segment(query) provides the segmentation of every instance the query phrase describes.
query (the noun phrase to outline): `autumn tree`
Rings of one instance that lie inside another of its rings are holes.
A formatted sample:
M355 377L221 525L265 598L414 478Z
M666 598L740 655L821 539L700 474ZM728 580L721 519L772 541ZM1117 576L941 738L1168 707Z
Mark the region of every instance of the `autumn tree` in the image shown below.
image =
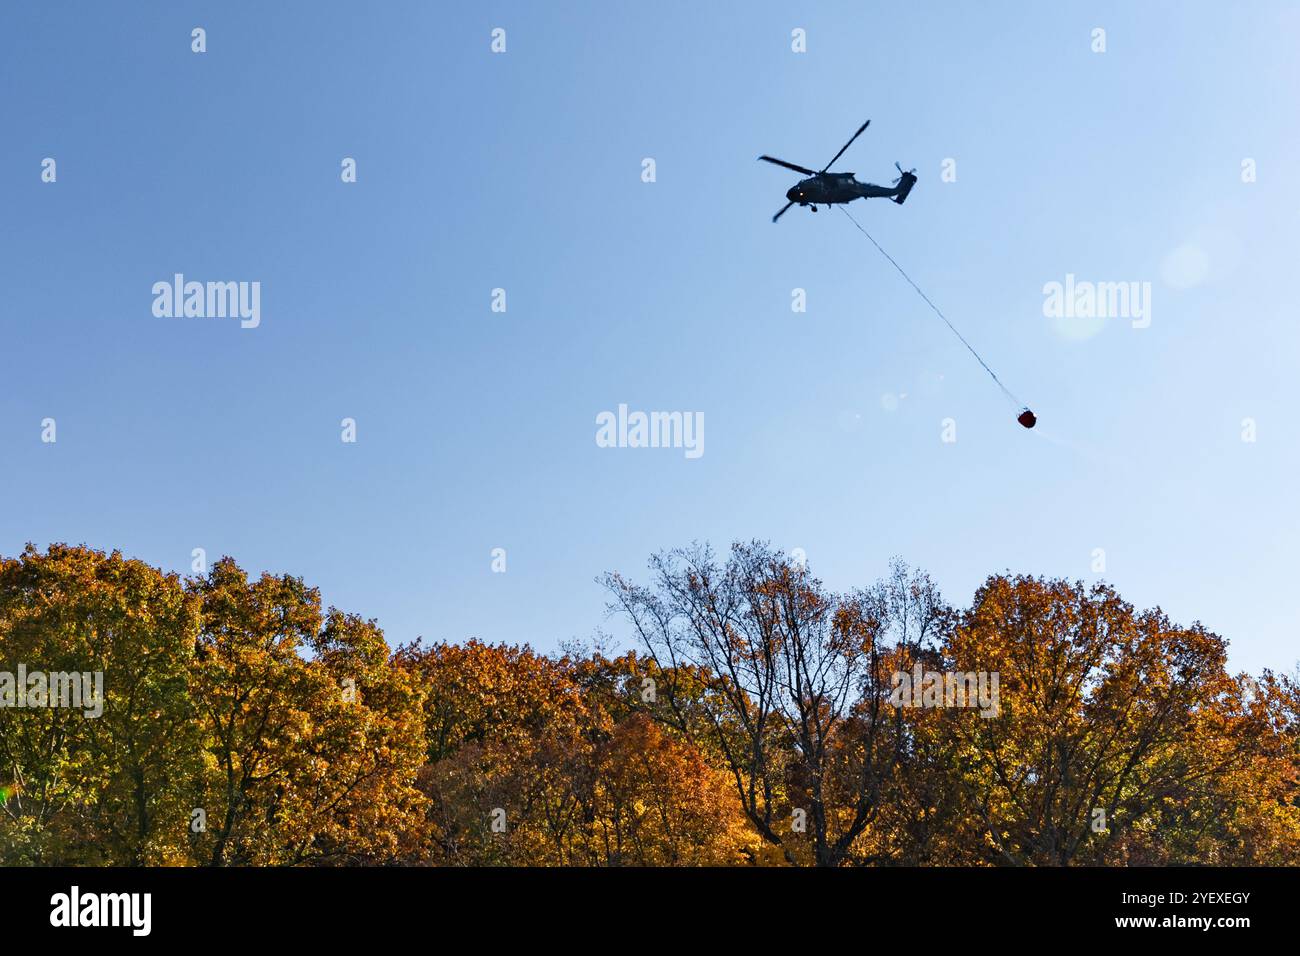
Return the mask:
M422 841L424 806L414 782L424 753L419 692L405 673L390 666L382 634L373 623L332 610L323 618L318 592L294 577L265 574L253 582L231 559L216 561L206 577L192 581L191 590L201 602L202 621L191 677L191 691L204 747L204 767L195 781L195 806L204 816L205 826L192 829L192 853L207 865L368 862L386 860Z
M596 750L591 808L591 849L596 862L606 865L667 866L716 865L739 865L754 861L757 842L723 771L709 764L694 745L641 712L625 718Z
M441 862L456 864L574 864L586 856L580 840L587 746L582 737L592 718L565 666L525 647L491 646L472 640L464 644L407 645L396 653L397 665L411 675L424 690L423 712L427 763L421 774L421 788L431 799L430 820Z
M905 753L900 714L888 705L889 674L883 665L886 652L900 643L918 647L933 637L946 612L929 580L899 568L897 596L886 585L846 595L830 595L805 567L762 543L735 544L726 562L719 562L707 545L664 553L651 558L652 586L640 586L617 574L605 578L613 599L610 609L626 616L664 680L658 717L721 755L747 817L758 832L790 862L834 866L848 862L854 845L879 813L887 781L900 770ZM682 695L678 675L705 681L705 693Z
M199 746L186 682L198 626L197 604L185 594L179 579L137 561L87 548L53 544L42 554L30 544L19 558L0 560L0 671L15 675L19 667L46 675L96 673L102 676L102 699L72 707L0 707L0 857L5 863L151 865L176 861L189 810L183 782L198 766Z
M470 643L407 646L398 652L399 665L415 674L423 687L429 763L420 777L431 802L431 824L439 848L438 861L458 865L695 865L743 862L754 838L723 775L689 740L648 720L631 697L637 672L635 658L542 656L528 648Z
M1097 861L1112 865L1175 865L1192 863L1225 866L1268 866L1293 865L1300 860L1300 686L1294 677L1265 671L1258 681L1242 673L1211 704L1195 727L1193 767L1211 765L1216 771L1209 774L1188 774L1177 786L1165 791L1136 823L1107 845Z
M656 720L657 688L665 679L652 662L631 650L611 659L600 647L587 653L569 652L574 678L590 708L602 715L601 726L613 729L593 736L596 742L591 814L593 861L605 865L750 865L771 862L757 834L745 816L719 752L703 748L669 721ZM673 676L678 705L683 711L695 709L704 687L697 674L680 671Z
M1126 847L1148 843L1146 835L1161 818L1250 769L1268 735L1263 713L1235 706L1239 685L1226 673L1226 642L1201 626L1177 627L1159 609L1137 612L1105 584L1091 587L1036 578L996 576L986 581L944 650L953 669L1000 674L1000 714L987 720L969 712L945 713L942 728L950 747L952 777L981 828L992 861L1020 865L1122 862Z

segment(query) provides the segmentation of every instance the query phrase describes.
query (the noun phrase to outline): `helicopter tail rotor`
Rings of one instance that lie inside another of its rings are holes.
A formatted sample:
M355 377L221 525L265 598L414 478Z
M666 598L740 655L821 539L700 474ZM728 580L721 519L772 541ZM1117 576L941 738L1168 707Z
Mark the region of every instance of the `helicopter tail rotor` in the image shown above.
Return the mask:
M898 204L903 204L918 179L915 168L904 171L896 160L895 165L901 175L893 181L898 193L892 199Z

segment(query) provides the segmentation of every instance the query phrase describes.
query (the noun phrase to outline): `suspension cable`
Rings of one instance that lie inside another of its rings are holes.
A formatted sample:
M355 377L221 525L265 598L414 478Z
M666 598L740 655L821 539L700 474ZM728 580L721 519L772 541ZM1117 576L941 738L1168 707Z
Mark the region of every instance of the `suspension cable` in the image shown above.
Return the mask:
M934 312L940 317L953 333L977 360L994 381L1005 396L1017 407L1023 407L1023 403L1002 383L996 374L951 322L892 257L879 244L848 211L846 207L841 204L840 209L858 229L895 268Z

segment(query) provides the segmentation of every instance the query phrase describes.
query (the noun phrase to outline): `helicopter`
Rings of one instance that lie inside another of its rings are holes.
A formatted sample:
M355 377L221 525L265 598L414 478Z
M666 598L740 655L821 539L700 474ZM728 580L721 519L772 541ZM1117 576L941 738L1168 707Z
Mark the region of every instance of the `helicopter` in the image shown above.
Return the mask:
M813 212L817 212L817 205L846 204L857 198L891 198L900 205L904 202L917 180L914 169L906 171L895 161L900 176L893 181L893 188L855 181L853 173L829 173L829 168L870 124L868 119L822 170L816 171L763 154L758 159L801 173L807 176L786 192L786 198L790 201L771 219L775 223L792 205L809 206Z

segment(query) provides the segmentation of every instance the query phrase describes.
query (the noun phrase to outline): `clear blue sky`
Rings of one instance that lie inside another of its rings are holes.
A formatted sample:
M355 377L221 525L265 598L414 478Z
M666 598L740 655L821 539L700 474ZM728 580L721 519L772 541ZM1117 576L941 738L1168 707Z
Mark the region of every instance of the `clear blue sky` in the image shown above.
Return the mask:
M666 546L754 537L805 550L816 573L836 589L870 583L896 554L932 573L951 601L964 604L987 574L1009 569L1093 581L1092 549L1105 548L1108 578L1130 601L1203 623L1230 638L1235 667L1292 669L1298 656L1300 327L1293 286L1300 193L1296 47L1300 15L1294 3L887 4L119 3L5 4L0 13L0 264L3 292L0 409L0 553L61 539L124 552L184 572L195 546L248 567L301 574L337 606L379 619L389 637L527 642L545 650L606 625L597 575L614 568L642 575L646 557ZM866 117L873 125L836 166L887 183L897 158L921 177L907 204L861 200L850 207L1041 417L1027 433L982 370L841 214L794 209L775 227L768 222L797 176L754 159L764 151L818 169ZM1064 325L1043 317L1043 286L1073 273L1082 280L1152 282L1152 327ZM596 447L594 416L617 407L705 412L705 455ZM192 279L260 281L262 324L153 317L151 285L178 272ZM340 442L341 418L357 419L358 443ZM491 573L492 548L507 548L508 573ZM492 28L507 29L507 53L489 52ZM489 311L492 288L506 288L508 313ZM358 183L340 182L340 161L357 159ZM57 419L57 444L40 442L42 418ZM57 159L58 183L41 183L42 158ZM193 27L206 28L208 53L190 52ZM806 29L808 53L790 52L793 28ZM943 418L957 420L957 443L939 441ZM791 313L793 288L807 289L807 313ZM657 183L641 182L642 158L657 160ZM1107 52L1091 52L1092 28L1106 28ZM1241 182L1242 159L1256 160L1258 182ZM1240 440L1244 417L1257 421L1258 441ZM939 178L946 157L957 160L957 182Z

